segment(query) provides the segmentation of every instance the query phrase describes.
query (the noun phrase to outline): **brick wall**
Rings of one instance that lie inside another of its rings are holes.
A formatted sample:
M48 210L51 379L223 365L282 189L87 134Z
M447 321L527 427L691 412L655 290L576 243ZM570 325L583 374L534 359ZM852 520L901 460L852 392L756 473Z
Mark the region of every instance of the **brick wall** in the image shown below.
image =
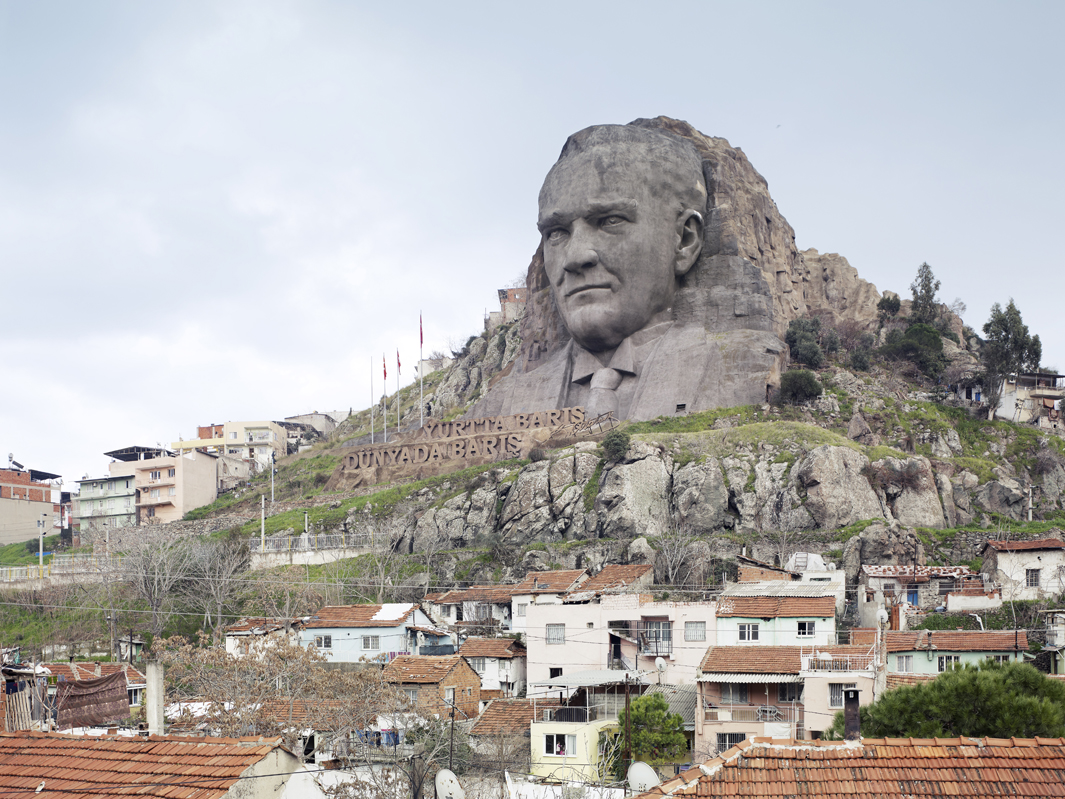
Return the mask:
M475 718L479 715L480 692L480 677L463 658L456 667L439 684L404 684L400 687L404 689L416 689L418 693L418 708L428 713L436 713L442 716L450 716L451 708L445 703L446 689L455 688L455 704L461 714L465 714L465 718ZM462 716L456 715L456 720L462 720Z

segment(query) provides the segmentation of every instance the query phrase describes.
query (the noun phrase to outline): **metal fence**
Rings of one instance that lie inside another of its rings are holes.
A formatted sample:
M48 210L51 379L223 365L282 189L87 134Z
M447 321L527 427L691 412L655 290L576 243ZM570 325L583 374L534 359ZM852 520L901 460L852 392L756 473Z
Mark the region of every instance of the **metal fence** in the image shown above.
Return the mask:
M253 550L261 549L267 552L299 552L354 548L370 548L375 544L372 535L361 533L333 534L317 534L309 533L301 535L285 535L269 537L265 539L265 546L258 542L252 546Z
M38 565L0 568L0 583L47 579L55 576L75 574L101 574L121 569L123 557L88 554L63 554L52 556L51 560L42 567Z

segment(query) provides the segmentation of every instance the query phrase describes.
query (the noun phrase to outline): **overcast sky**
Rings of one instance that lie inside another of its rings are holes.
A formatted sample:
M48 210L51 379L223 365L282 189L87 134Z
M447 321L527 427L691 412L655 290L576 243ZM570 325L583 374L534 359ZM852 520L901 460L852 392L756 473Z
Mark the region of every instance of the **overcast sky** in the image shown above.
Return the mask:
M905 296L922 260L942 279L941 299L967 303L966 322L979 330L992 304L1013 298L1044 345L1044 363L1065 369L1065 268L1061 255L1065 3L641 2L586 3L116 2L0 2L0 390L0 456L72 479L105 473L107 449L194 437L196 425L368 406L371 357L379 392L380 356L388 352L391 391L398 346L409 383L417 357L419 308L424 312L427 353L480 330L485 309L498 307L495 290L523 274L537 241L536 192L567 135L585 126L666 114L740 146L767 180L774 200L796 231L798 246L843 254L865 279Z

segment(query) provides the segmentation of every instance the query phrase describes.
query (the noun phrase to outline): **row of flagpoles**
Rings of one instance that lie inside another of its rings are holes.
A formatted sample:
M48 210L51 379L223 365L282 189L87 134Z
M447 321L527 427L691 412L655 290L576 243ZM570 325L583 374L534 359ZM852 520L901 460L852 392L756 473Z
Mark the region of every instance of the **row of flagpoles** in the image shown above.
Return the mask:
M423 357L424 335L421 311L419 317L419 425L424 426L423 371ZM385 393L383 409L383 440L387 444L387 417L388 413L387 392L387 367L386 358L383 353L382 358L383 381ZM375 416L376 398L374 397L373 380L374 367L371 356L370 362L371 420L371 443L375 443ZM401 363L399 351L397 347L396 356L396 367L397 397L400 387ZM397 401L396 420L395 428L398 433L400 409Z

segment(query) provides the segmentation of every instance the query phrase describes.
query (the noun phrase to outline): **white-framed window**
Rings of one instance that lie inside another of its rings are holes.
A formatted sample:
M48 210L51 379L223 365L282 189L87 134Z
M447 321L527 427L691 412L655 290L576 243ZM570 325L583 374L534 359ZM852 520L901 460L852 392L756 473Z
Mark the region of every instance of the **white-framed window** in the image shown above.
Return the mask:
M986 655L987 660L993 661L997 663L1008 663L1011 661L1011 657L1008 655Z
M1040 585L1040 569L1026 569L1026 586L1038 588Z
M455 702L455 690L454 686L449 688L445 688L445 701L448 703L453 705Z
M778 685L778 702L798 702L802 700L802 685L794 683L782 683Z
M573 757L576 753L576 736L572 734L560 734L546 734L544 737L544 755L567 756Z
M418 689L414 688L406 688L402 690L406 697L411 704L417 704L418 698Z
M885 583L883 587L883 592L885 596L893 596L895 592L895 583Z
M565 644L565 624L546 624L546 644L550 644L560 645Z
M315 646L318 648L322 648L331 649L332 645L331 635L315 635Z
M172 478L176 476L176 468L169 468L168 471L168 477Z
M706 621L686 621L684 629L684 640L690 642L700 642L706 640Z
M128 688L127 691L129 704L131 707L140 706L142 703L144 688L136 687L138 688Z
M944 672L960 666L960 656L956 655L942 655L938 657L938 672Z
M161 479L161 471L150 471L150 480L157 480Z
M717 733L717 752L722 753L744 741L747 738L746 733Z
M238 437L238 432L234 431L233 431L229 433L229 438L232 440L236 440Z
M896 655L896 670L901 673L909 673L913 672L913 655Z
M800 637L813 637L815 634L815 621L799 621L797 624L797 635Z
M152 488L149 493L151 498L160 498L160 489L156 488Z
M844 684L836 683L829 683L829 706L832 708L842 708L844 705L844 691L848 689L852 689L856 688L856 683L848 683Z
M156 509L153 507L151 507L147 509L147 516L150 518L155 517L156 513Z
M721 702L731 704L740 703L744 704L748 702L748 687L746 684L724 683L721 686Z
M751 642L759 640L759 624L755 623L743 623L738 625L739 631L739 642Z
M514 615L517 617L525 617L526 615L528 604L526 603L521 603L514 606Z
M176 496L176 487L172 486L168 487L168 496Z
M375 635L371 636L362 636L362 650L371 650L376 651L380 649L379 636Z
M473 657L467 659L471 667L479 674L483 673L485 670L485 657Z

